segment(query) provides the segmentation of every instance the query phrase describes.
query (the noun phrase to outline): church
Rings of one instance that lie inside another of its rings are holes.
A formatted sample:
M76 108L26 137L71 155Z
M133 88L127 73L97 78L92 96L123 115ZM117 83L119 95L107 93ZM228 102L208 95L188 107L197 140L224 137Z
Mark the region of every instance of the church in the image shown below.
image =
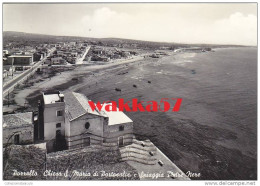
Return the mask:
M104 109L106 105L99 111L98 109L92 110L88 102L89 100L85 95L74 92L70 92L63 94L58 91L54 92L47 92L43 93L43 99L38 104L38 120L34 127L35 135L35 140L46 142L48 152L67 149L75 149L95 145L101 145L105 143L114 146L124 146L132 143L134 137L133 132L133 121L117 108L117 111L107 111ZM110 102L105 104L111 104Z

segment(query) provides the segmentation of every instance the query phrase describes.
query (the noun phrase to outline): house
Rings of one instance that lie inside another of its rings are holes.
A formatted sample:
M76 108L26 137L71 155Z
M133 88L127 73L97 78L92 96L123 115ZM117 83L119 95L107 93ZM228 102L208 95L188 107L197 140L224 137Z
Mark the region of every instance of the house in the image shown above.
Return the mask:
M3 64L7 64L8 60L7 57L3 57Z
M99 54L100 55L105 54L105 52L103 48L94 48L92 52L95 54Z
M112 57L114 59L120 59L121 57L121 55L117 54L113 54Z
M55 57L51 58L51 64L57 65L64 64L67 62L61 57Z
M130 56L130 52L122 51L122 57L129 57Z
M52 63L50 59L46 59L45 61L44 59L44 64L46 64L51 65Z
M3 143L4 145L13 144L30 144L34 142L33 134L34 134L33 116L33 112L27 112L25 113L21 113L4 115L3 118Z
M107 62L111 59L109 57L101 56L99 59L99 61Z
M57 50L57 55L59 56L63 56L63 51L59 50L58 52Z
M72 57L77 57L78 53L76 51L72 51L71 54Z
M7 76L8 77L9 72L8 71L4 69L3 71L3 75L2 77L4 80Z
M64 112L65 108L64 95L59 93L58 91L56 92L49 92L43 93L43 100L39 102L38 107L38 119L36 129L39 130L34 132L38 134L37 138L35 139L46 141L46 144L48 151L53 151L55 143L56 143L57 139L64 135L65 133L65 129L64 122L65 124Z
M9 54L9 51L7 50L3 50L3 57L4 57Z
M117 109L117 111L106 112L103 107L100 111L96 109L93 111L88 102L88 98L82 94L73 92L70 92L63 95L59 92L43 93L43 101L39 109L39 135L41 139L47 142L47 147L48 153L57 150L54 146L58 144L58 139L65 140L67 148L70 149L80 148L93 145L111 144L115 146L123 146L132 143L133 137L133 121L122 112Z
M10 76L14 73L13 72L17 71L15 69L15 67L13 67L10 65L4 65L3 68L3 78L8 77L6 76Z
M94 61L100 61L107 62L111 59L108 57L102 56L98 56L94 55L96 56L92 56L91 60Z
M69 44L68 42L69 46L76 46L76 42L69 42Z

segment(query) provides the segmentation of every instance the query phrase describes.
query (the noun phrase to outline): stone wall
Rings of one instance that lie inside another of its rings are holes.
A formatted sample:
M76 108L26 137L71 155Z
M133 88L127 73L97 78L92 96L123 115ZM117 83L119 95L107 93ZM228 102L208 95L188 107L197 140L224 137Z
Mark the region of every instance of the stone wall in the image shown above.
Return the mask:
M33 125L28 125L26 126L16 127L10 128L6 128L8 127L3 128L3 143L4 145L8 143L9 144L14 144L14 134L20 135L19 136L19 144L30 144L34 142L33 129ZM8 140L9 138L9 142Z

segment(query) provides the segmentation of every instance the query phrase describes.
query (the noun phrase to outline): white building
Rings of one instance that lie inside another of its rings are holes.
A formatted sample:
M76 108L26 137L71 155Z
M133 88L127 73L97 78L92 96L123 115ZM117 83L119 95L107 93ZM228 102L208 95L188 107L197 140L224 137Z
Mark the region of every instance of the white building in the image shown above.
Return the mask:
M47 146L48 152L54 151L57 143L57 139L66 139L67 149L79 148L92 145L99 145L106 143L115 146L123 146L132 143L133 137L133 121L122 112L118 111L108 112L104 110L105 104L100 112L96 109L93 111L88 102L88 98L82 94L73 92L62 94L57 92L55 93L43 94L43 103L39 109L39 136L43 136L43 140L47 142Z

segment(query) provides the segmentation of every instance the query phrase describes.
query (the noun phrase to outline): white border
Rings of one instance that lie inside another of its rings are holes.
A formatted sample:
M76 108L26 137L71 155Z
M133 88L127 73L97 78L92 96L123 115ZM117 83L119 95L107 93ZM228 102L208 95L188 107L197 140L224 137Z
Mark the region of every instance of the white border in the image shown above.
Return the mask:
M5 181L1 180L1 185L23 185L18 183L20 182L29 184L31 183L34 185L45 186L46 184L51 185L63 185L61 186L70 185L70 186L75 184L87 186L88 185L114 185L112 186L123 185L132 186L132 184L139 185L144 185L154 186L160 184L179 185L183 186L190 185L200 185L204 186L206 181L160 181L162 182L154 181L98 181L28 181ZM111 2L116 3L121 2L125 3L126 2L132 2L142 3L140 2L149 3L161 3L165 2L182 3L235 3L254 3L259 1L254 1L231 0L227 1L223 0L213 1L200 0L196 1L186 0L180 1L164 0L159 2L154 0L142 0L120 1L116 0L110 1L104 1L96 0L98 1L84 0L78 0L74 2L63 0L56 0L55 2L50 0L41 1L37 0L27 0L23 1L19 0L7 0L3 1L1 0L2 3L34 3L32 2L41 3L86 3L90 2L95 3L107 3ZM258 88L260 86L259 79L259 70L260 68L258 63ZM2 161L1 159L1 166L0 173L3 177ZM260 114L259 107L257 113L258 116L257 123L259 123L259 112ZM0 132L0 137L2 140L2 129ZM260 178L259 175L260 171L258 167L258 179ZM211 181L215 183L219 183L221 181ZM2 20L2 7L1 9L1 22ZM259 181L255 181L256 185L258 185ZM260 94L258 89L258 96L257 101ZM3 149L1 147L1 154L3 153ZM0 81L2 87L2 77ZM3 22L1 25L1 30L3 30L2 26ZM1 43L1 52L3 48ZM2 36L0 40L2 44ZM2 72L2 64L0 68ZM2 106L0 111L2 114ZM258 155L258 163L259 161L259 153ZM2 122L2 117L0 118L1 122ZM258 26L259 24L259 18L258 20ZM258 49L258 55L259 53L259 47ZM259 143L259 137L258 139L258 145ZM230 183L232 182L234 181L230 181Z

